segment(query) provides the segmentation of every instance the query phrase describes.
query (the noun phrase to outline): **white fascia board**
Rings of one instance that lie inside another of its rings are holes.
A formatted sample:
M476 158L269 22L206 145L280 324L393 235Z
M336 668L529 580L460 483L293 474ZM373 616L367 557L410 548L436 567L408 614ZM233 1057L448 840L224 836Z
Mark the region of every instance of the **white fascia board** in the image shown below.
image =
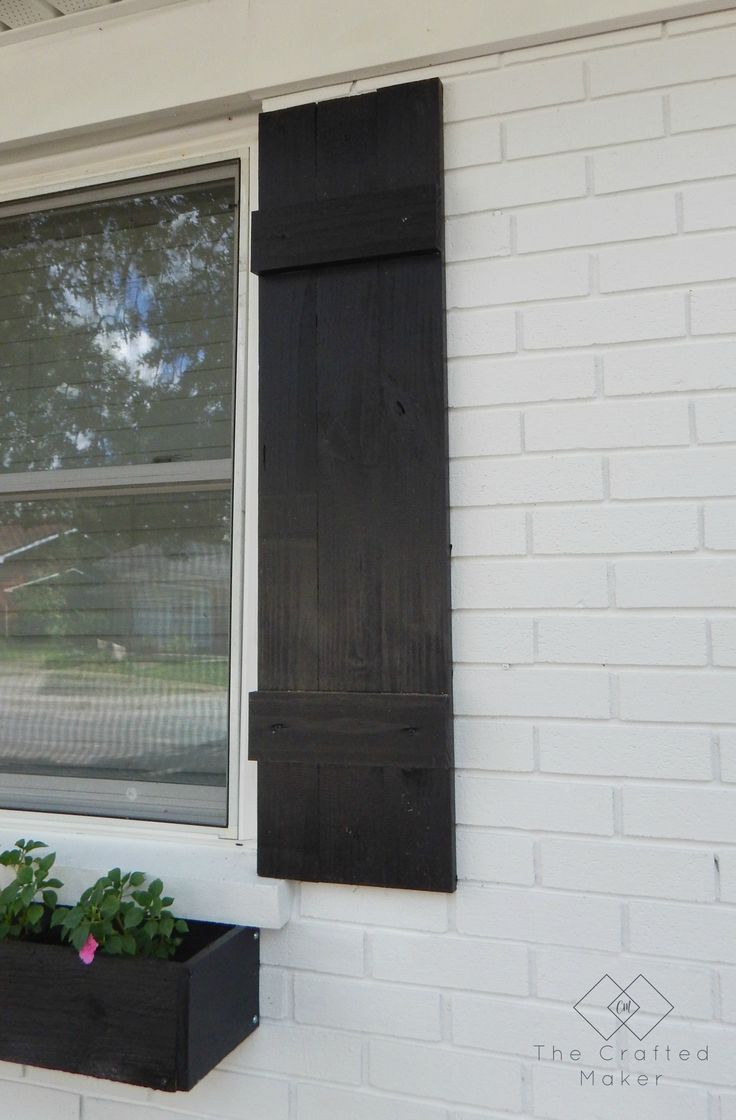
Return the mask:
M736 0L553 0L390 0L226 0L181 0L152 8L135 7L113 19L65 25L64 19L46 21L49 34L24 37L18 31L0 34L0 104L13 106L0 123L0 150L122 126L133 121L148 127L162 127L166 123L238 112L266 97L505 50L736 7Z

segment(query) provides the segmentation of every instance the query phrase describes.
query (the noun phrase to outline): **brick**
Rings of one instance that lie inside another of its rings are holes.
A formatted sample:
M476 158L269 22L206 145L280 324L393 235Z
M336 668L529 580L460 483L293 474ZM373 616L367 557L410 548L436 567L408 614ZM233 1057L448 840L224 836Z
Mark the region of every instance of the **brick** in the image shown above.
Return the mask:
M489 210L499 210L536 203L583 197L587 192L585 157L581 154L566 154L501 164L448 171L445 178L445 199L446 215L451 216Z
M487 456L516 453L521 451L520 413L514 411L487 409L463 409L451 411L449 415L449 441L451 457L468 456Z
M719 853L719 864L721 897L722 901L729 903L736 903L736 853L732 850L724 850Z
M721 776L723 781L728 782L736 782L736 732L732 732L722 731L719 736L720 740Z
M517 1112L521 1110L521 1065L517 1062L484 1054L476 1054L446 1047L417 1046L373 1038L370 1043L369 1058L369 1080L371 1084L387 1090L419 1095L434 1100L485 1108L490 1100L497 1109Z
M513 310L509 309L497 310L476 309L464 311L450 311L447 317L447 344L449 357L480 356L507 353L516 350L516 324Z
M736 396L713 396L695 402L696 427L697 437L700 442L736 442Z
M705 908L701 905L695 905L642 901L632 901L629 907L631 948L636 952L704 961L736 963L736 911L718 906Z
M509 255L510 251L510 219L508 215L497 213L483 213L448 219L445 227L446 249L446 260L450 262Z
M661 96L651 95L564 106L513 117L506 122L506 158L513 159L604 146L610 144L653 138L664 134L663 104Z
M734 73L733 61L736 50L736 29L719 29L703 33L694 38L668 39L622 49L616 52L595 55L589 60L591 93L595 97L635 90L700 81Z
M448 125L444 130L444 152L445 168L449 169L500 162L501 156L500 125L496 122L480 119Z
M538 509L533 514L533 549L536 554L592 554L693 551L698 548L698 522L697 507L690 505L639 505L628 507L605 505L606 506Z
M445 84L444 109L446 121L503 114L517 110L578 100L585 96L581 61L573 59L561 59L530 64L521 70L505 69L448 80Z
M244 1103L247 1102L248 1120L289 1120L289 1082L270 1076L260 1076L233 1072L216 1069L187 1093L186 1102L177 1100L177 1105L187 1113L194 1112L209 1117L216 1116L218 1120L242 1120ZM150 1103L164 1110L172 1104L171 1094L152 1090L149 1095ZM108 1114L101 1110L98 1120L108 1120ZM139 1106L135 1105L135 1110L131 1120L137 1120ZM166 1111L160 1114L162 1120L166 1120ZM88 1102L85 1098L84 1106L87 1111Z
M457 926L460 933L518 941L526 941L619 951L621 947L621 907L617 901L600 897L592 898L583 896L529 888L493 887L478 888L467 886L459 891L457 897Z
M659 193L593 198L520 210L516 217L517 251L521 253L585 245L592 245L675 234L677 228L674 193L666 197Z
M149 1090L143 1086L131 1085L105 1079L38 1067L27 1067L25 1080L30 1083L80 1097L85 1101L90 1096L103 1096L113 1098L133 1108L148 1100Z
M710 853L701 850L615 842L598 843L586 840L542 839L541 846L542 883L546 886L576 891L586 891L625 895L647 896L686 901L712 901L715 897L715 881L713 860Z
M670 114L672 132L687 131L736 124L736 79L730 78L706 84L697 84L686 88L673 90L670 94Z
M301 888L301 915L327 920L350 922L369 925L382 925L399 928L412 928L439 932L448 929L447 900L444 896L417 892L380 888L304 883Z
M529 990L527 949L519 945L491 943L472 938L384 933L375 933L370 939L374 976L381 980L396 981L403 984L421 984L433 987L473 990L513 995L526 995Z
M169 1109L164 1110L154 1107L147 1107L139 1103L134 1104L90 1097L84 1097L84 1120L207 1120L202 1113L196 1115L189 1111L173 1111ZM53 1114L53 1120L56 1120L56 1114ZM46 1120L52 1120L50 1114Z
M523 337L525 346L532 349L588 346L648 339L654 340L680 336L685 333L685 309L683 293L668 292L560 303L547 303L525 308L523 314Z
M533 1066L534 1116L547 1120L614 1120L622 1120L622 1093L627 1091L626 1086L618 1090L599 1084L580 1084L579 1066L575 1070L539 1063ZM706 1090L671 1084L665 1079L654 1087L653 1075L661 1069L652 1067L646 1071L653 1076L648 1086L631 1089L637 1092L635 1120L708 1120L708 1095ZM601 1062L597 1065L600 1073L613 1072Z
M713 619L711 624L713 655L713 663L718 666L731 667L736 667L736 619L721 619Z
M461 715L590 718L607 718L610 712L607 674L600 670L526 668L506 670L492 667L459 666L455 671L455 710Z
M533 358L523 357L495 360L488 362L452 362L449 373L449 386L450 404L455 407L501 405L538 401L551 401L592 397L595 392L595 369L593 356L585 354L562 356L553 355Z
M530 409L525 415L525 445L528 450L589 449L688 444L690 440L687 402L683 400L609 401L586 404L560 405Z
M622 607L721 607L736 606L736 560L695 558L677 558L667 559L644 559L617 561L616 566L616 604Z
M452 505L459 505L530 504L542 502L589 501L603 498L602 460L597 456L568 458L545 457L506 459L465 459L456 461L450 465L450 497Z
M675 238L649 243L632 244L603 250L599 256L599 280L601 292L612 292L672 285L688 285L693 283L731 278L733 274L733 262L736 251L736 234L722 233L695 235L685 238Z
M509 561L468 558L456 562L453 566L453 603L456 609L571 607L600 607L608 604L607 572L603 562L596 560L549 560Z
M523 511L507 509L481 509L477 508L463 509L452 509L450 522L453 557L518 555L526 553L526 534L525 517Z
M719 971L721 998L722 1017L726 1021L731 1023L736 1022L736 969L730 969L724 968Z
M263 963L291 968L308 969L362 977L364 970L363 932L359 929L334 927L321 922L293 920L280 930L263 930L261 942L261 958Z
M445 1108L410 1101L404 1096L393 1098L363 1090L359 1092L336 1089L328 1086L309 1084L297 1085L297 1120L356 1120L448 1120Z
M541 1039L558 1040L564 1038L566 1047L586 1043L589 1028L581 1021L571 1020L569 1006L554 1007L529 1000L515 1001L467 995L453 995L452 1000L452 1037L457 1046L468 1046L510 1055L518 1055L528 1058L533 1051L533 1040Z
M699 289L690 294L691 320L691 330L694 335L723 334L736 331L736 290L732 287Z
M622 673L619 681L621 718L625 719L659 721L663 722L724 723L736 722L736 695L732 673L711 671L707 672L637 673Z
M285 970L268 967L262 964L260 971L260 1006L262 1019L281 1019L287 1017L289 1013L289 990L288 977Z
M630 618L597 616L584 618L543 618L539 620L537 660L541 662L564 663L686 666L707 664L707 652L704 620L688 618Z
M548 780L479 777L459 773L456 780L457 818L459 824L507 828L610 835L613 831L612 792L610 786L554 782Z
M606 394L617 395L665 392L685 392L701 389L724 389L736 387L736 342L707 342L685 343L660 347L631 348L607 353L604 357L604 384Z
M456 832L458 871L458 879L525 885L532 885L534 881L534 858L532 838L515 834L459 827Z
M226 1057L220 1068L238 1071L266 1071L300 1078L306 1077L346 1084L360 1084L362 1076L362 1044L358 1035L299 1025L262 1023L254 1034Z
M733 180L726 179L685 188L682 194L683 204L683 223L685 231L695 231L736 226L736 186Z
M704 508L704 540L706 548L718 550L729 550L736 549L736 503L728 502L713 504L706 504Z
M618 498L716 497L736 494L736 474L734 470L734 452L728 448L690 448L682 451L664 451L623 454L611 458L610 465L611 497ZM688 564L682 559L679 564Z
M730 790L707 788L660 787L652 786L628 786L623 793L623 811L624 831L631 835L653 837L731 842L736 840L736 818L733 813L733 796Z
M497 663L530 663L534 662L532 619L504 616L473 611L469 612L456 612L453 619L453 655L456 662Z
M658 140L643 141L599 151L593 156L595 189L598 194L707 179L716 176L732 175L736 173L736 129L730 128L699 133L683 134Z
M390 1033L397 1036L437 1042L441 1036L440 1013L440 998L436 991L377 983L373 981L351 981L306 974L297 974L294 981L295 999L295 1017L297 1022L369 1033Z
M588 255L580 251L563 254L538 257L517 257L449 265L446 270L447 292L447 304L449 308L466 308L505 304L513 304L587 294L589 290L589 268Z
M515 721L506 722L495 719L464 718L456 716L454 722L456 765L460 768L467 768L504 771L529 771L533 769L533 725Z
M540 727L540 770L556 773L584 774L594 776L613 776L708 781L712 778L710 733L701 729L642 726L600 725L557 724Z
M8 1119L17 1117L26 1120L63 1120L79 1120L80 1110L80 1099L78 1095L63 1092L18 1081L8 1081L2 1082L2 1112Z
M535 951L535 970L538 996L543 999L556 1000L569 1004L576 995L588 991L606 972L623 985L638 974L651 972L653 962L650 958L586 952L561 948L541 947ZM668 993L679 1015L699 1019L711 1019L713 1015L713 1003L711 991L711 973L707 968L657 959L655 968L656 982L664 993Z

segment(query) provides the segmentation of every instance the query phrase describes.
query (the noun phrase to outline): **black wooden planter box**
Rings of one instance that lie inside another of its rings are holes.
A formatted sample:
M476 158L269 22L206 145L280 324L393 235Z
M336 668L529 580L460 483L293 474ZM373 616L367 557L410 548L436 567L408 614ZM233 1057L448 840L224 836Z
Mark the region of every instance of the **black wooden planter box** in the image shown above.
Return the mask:
M168 961L110 956L98 953L91 965L85 966L71 947L36 942L0 941L0 1060L43 1067L136 1084L167 1091L189 1090L257 1026L259 1018L259 931L251 928L192 921L185 945L187 958Z

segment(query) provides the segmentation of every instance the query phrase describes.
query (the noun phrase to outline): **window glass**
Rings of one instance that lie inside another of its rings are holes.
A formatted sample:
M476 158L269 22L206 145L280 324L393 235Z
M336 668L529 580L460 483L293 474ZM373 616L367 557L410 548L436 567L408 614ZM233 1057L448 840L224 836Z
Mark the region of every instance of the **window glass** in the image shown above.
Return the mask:
M189 186L127 198L102 200L0 220L0 467L3 472L222 458L231 455L231 414L234 248L233 179L224 182Z
M235 268L235 177L207 183L164 186L124 198L90 200L0 220L0 783L0 805L217 825L227 823L231 545L231 481Z

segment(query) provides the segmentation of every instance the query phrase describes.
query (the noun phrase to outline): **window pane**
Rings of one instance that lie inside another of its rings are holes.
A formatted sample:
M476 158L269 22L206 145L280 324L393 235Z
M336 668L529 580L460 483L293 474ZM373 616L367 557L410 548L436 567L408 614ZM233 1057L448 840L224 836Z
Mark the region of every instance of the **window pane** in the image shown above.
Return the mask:
M0 472L228 458L231 454L234 282L235 180L229 177L220 182L148 192L132 198L87 202L0 220Z
M228 491L194 491L0 503L0 772L0 805L17 808L34 808L214 824L226 824L230 567L230 496Z

